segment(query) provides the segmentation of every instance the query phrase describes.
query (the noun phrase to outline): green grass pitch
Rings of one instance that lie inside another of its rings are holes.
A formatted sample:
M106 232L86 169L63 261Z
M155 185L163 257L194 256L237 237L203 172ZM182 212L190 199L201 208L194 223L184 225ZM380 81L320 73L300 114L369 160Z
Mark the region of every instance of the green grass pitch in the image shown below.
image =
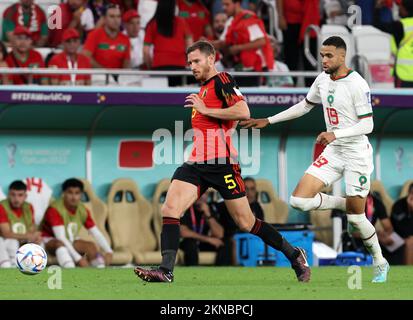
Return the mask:
M48 282L53 282L47 269L40 274L33 276L22 275L17 269L0 269L0 299L153 299L175 299L180 300L195 299L208 300L243 299L247 300L260 299L351 299L359 300L368 299L413 299L413 267L400 267L391 267L387 284L371 284L372 268L362 268L362 288L358 290L349 290L348 283L350 275L346 267L315 267L311 270L313 275L310 283L298 283L291 269L287 268L263 267L250 268L246 267L177 267L175 271L175 280L173 284L143 282L135 276L132 268L80 269L62 270L62 290L52 290L48 288Z

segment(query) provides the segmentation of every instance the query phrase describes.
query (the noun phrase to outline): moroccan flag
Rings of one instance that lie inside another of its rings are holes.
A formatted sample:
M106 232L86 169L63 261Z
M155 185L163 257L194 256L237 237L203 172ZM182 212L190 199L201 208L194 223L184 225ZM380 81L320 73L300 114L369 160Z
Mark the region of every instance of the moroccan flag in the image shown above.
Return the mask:
M133 141L121 141L119 145L119 155L118 159L119 167L124 169L133 168L149 168L153 167L153 162L152 155L154 147L154 143L151 141L142 141L137 140Z

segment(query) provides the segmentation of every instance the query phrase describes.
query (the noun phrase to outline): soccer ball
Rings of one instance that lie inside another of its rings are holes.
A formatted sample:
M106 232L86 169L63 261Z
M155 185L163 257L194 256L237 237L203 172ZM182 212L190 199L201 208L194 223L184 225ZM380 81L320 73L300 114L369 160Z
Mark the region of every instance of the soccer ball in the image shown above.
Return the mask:
M34 275L39 273L46 267L47 263L47 255L44 249L40 246L31 242L20 247L16 253L16 260L17 268L23 273L29 275Z

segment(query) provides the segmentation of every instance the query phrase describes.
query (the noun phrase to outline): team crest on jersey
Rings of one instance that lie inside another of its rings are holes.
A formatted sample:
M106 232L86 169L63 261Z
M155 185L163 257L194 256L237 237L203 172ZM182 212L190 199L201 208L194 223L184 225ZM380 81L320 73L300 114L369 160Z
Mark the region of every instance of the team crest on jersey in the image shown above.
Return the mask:
M329 103L330 107L334 101L334 96L330 94L327 98L327 102Z
M201 99L204 99L206 97L208 89L205 89L201 94Z
M191 118L194 118L195 117L197 112L195 108L192 108L192 113Z

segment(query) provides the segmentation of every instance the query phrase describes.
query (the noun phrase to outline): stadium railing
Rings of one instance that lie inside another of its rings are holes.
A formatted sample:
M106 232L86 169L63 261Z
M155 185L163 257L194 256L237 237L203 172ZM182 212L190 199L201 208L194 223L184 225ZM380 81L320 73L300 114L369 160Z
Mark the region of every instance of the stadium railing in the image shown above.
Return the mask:
M187 86L189 81L193 76L191 71L151 71L147 71L131 69L71 69L25 68L0 68L0 72L4 75L16 74L39 75L44 75L48 76L53 75L74 75L92 75L92 85L106 85L139 86L145 87L146 85L141 81L144 79L156 78L162 77L166 79L167 76L182 76L183 80L183 86ZM315 71L299 71L277 72L273 71L267 72L245 72L226 70L231 73L234 77L240 76L247 77L257 76L268 77L283 77L288 76L300 78L313 78L317 77L319 73ZM121 76L125 78L113 81L113 76L117 77ZM157 83L157 87L162 87L161 82ZM99 83L95 83L96 78Z

